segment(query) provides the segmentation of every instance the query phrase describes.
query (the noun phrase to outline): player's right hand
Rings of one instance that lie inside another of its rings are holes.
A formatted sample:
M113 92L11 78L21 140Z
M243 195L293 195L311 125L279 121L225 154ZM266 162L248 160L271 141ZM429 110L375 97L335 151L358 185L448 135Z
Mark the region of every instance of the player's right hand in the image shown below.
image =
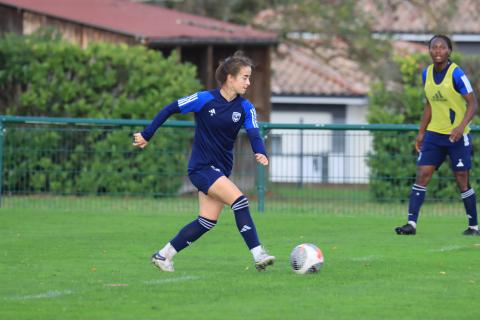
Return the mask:
M415 148L418 153L420 152L424 137L424 133L418 133L415 140Z
M139 133L134 133L133 136L134 142L131 144L136 147L143 148L147 146L148 142L148 141L144 139L142 135Z
M265 166L267 166L269 162L267 157L264 155L260 153L256 153L255 156L257 162Z

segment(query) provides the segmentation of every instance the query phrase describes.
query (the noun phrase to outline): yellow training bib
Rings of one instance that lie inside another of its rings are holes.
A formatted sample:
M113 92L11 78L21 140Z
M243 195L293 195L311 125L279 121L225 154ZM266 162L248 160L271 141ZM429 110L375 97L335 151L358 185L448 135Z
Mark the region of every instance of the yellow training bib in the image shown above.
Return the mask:
M427 130L443 134L450 134L452 130L462 122L467 109L467 105L462 95L455 90L453 82L453 72L457 66L455 63L451 63L442 82L437 85L434 80L433 73L433 64L428 67L427 70L426 79L424 88L426 96L431 106L432 111L431 120L427 127ZM468 133L470 130L468 124L465 128L464 133Z

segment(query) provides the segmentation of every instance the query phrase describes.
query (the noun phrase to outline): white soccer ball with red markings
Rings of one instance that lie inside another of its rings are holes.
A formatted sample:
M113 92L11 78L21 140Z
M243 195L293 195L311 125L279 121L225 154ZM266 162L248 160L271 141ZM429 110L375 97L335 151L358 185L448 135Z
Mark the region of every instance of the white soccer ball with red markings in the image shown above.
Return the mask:
M300 274L315 273L319 271L322 266L324 262L324 257L322 251L316 246L310 243L306 243L298 245L294 248L290 255L290 262L293 272Z

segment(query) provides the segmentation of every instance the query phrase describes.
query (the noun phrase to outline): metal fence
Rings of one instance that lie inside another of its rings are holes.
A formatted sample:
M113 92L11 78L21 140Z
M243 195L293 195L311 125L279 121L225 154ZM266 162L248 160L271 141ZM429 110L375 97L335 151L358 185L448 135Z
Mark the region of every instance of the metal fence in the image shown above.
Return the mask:
M167 121L144 151L132 147L132 133L141 130L149 121L135 120L48 118L4 116L0 120L1 207L65 207L75 210L83 208L97 210L104 208L135 209L149 208L176 211L195 211L197 195L186 174L186 168L194 126L192 121ZM341 214L372 213L397 213L406 211L409 189L415 175L415 153L386 154L386 160L401 157L412 166L407 175L386 174L382 176L373 174L368 159L376 153L373 147L375 134L381 133L381 139L413 142L417 129L416 125L324 125L260 123L260 129L265 139L271 164L266 168L256 164L245 133L241 133L235 147L235 163L232 178L248 196L258 211L289 212L293 211L334 212ZM464 212L458 194L448 198L428 198L425 210L433 213L452 212ZM379 196L371 187L384 180L396 181L404 187L393 196ZM435 179L454 184L453 177L436 175Z

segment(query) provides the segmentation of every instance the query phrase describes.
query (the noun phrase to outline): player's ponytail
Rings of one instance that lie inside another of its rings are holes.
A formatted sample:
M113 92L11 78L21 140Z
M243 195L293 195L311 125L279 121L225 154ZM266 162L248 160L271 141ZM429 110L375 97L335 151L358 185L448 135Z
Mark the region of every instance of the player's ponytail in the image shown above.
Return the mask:
M215 78L220 87L226 82L228 75L236 76L240 71L241 67L249 67L253 68L253 63L251 59L244 55L243 51L236 51L233 55L228 57L220 62L216 70L215 74Z

